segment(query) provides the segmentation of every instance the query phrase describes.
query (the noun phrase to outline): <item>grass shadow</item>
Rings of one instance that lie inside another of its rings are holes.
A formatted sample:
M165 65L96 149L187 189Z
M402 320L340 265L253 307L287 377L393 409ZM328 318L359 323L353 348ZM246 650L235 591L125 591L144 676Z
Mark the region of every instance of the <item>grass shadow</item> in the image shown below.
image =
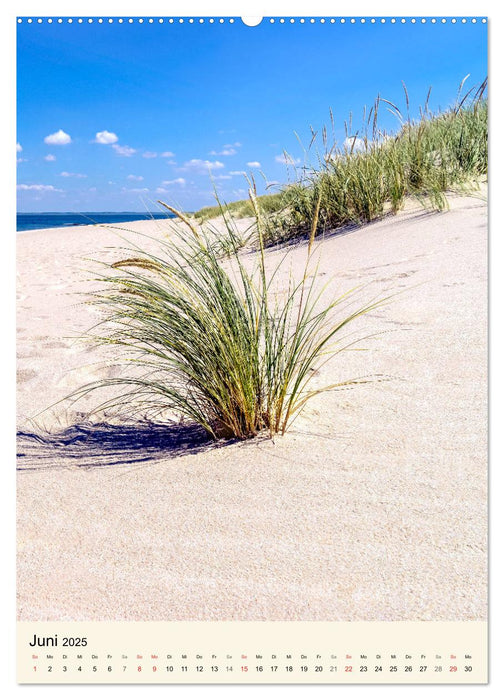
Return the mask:
M18 431L17 436L17 471L33 471L47 469L69 468L90 469L115 467L171 459L178 456L199 453L224 445L225 441L216 442L210 439L207 433L197 425L173 423L153 423L145 422L123 425L115 425L107 423L90 423L82 422L56 432L36 432Z

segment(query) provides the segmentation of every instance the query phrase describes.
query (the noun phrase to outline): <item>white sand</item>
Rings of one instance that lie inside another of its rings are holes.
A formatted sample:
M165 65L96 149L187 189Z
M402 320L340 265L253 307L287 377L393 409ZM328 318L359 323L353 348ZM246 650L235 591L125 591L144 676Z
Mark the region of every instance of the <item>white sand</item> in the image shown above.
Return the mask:
M486 619L486 434L487 202L477 198L451 197L451 211L439 214L410 207L405 213L323 241L319 271L321 283L336 277L334 289L342 292L360 283L371 283L361 293L362 300L392 291L402 291L391 304L361 319L359 333L388 332L359 344L368 351L341 354L315 378L319 384L369 374L393 376L392 381L371 383L316 397L286 436L213 447L179 445L135 449L119 427L116 442L102 444L96 429L94 440L57 450L20 439L18 495L18 614L20 620L478 620ZM106 375L95 363L102 354L68 339L88 329L98 317L73 294L94 287L79 270L81 257L96 255L102 247L116 244L115 236L104 228L89 227L18 234L18 366L20 430L35 430L27 419L88 380ZM94 400L70 408L59 405L36 420L53 429L79 422ZM305 246L291 248L288 261L296 272L304 265ZM140 230L160 227L155 223L134 224ZM270 252L271 265L281 253Z

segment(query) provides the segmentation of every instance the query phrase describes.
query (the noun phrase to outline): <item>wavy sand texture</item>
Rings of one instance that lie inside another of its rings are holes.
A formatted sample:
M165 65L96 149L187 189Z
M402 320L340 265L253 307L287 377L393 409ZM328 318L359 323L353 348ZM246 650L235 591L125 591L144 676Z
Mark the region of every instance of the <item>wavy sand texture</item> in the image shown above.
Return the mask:
M362 344L368 351L343 354L321 371L320 383L367 374L393 375L393 381L371 383L317 397L286 436L213 447L189 430L132 431L128 427L75 429L67 446L48 447L23 437L20 441L18 496L18 614L20 620L477 620L486 618L486 416L487 206L481 199L456 197L447 213L429 213L411 206L402 214L323 241L318 273L324 283L334 275L340 292L365 282L364 298L390 290L403 290L390 305L362 319L362 333L388 331ZM116 242L106 228L88 228L31 232L18 235L19 290L18 323L20 429L32 430L26 419L86 380L104 374L93 365L100 353L81 348L68 338L90 327L96 318L88 308L76 305L75 293L93 287L78 270L80 259ZM44 421L53 427L80 421L78 413L57 408ZM288 263L295 272L304 266L305 247L290 248ZM281 253L270 252L272 265Z

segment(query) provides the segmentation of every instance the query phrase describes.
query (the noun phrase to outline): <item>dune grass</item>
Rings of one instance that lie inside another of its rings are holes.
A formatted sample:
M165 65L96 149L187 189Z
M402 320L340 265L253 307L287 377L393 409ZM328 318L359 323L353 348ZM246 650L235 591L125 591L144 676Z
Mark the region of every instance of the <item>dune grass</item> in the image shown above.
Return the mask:
M319 365L353 343L343 331L354 320L383 303L377 299L350 312L348 305L352 292L339 297L328 304L321 304L321 289L316 288L312 257L315 229L307 247L306 264L301 280L292 279L279 296L273 287L280 267L269 273L266 264L263 233L255 193L251 190L251 206L256 216L259 245L253 257L253 269L247 270L237 245L225 262L215 250L204 229L198 228L182 214L178 214L185 226L174 227L170 239L161 243L161 254L155 256L133 248L121 259L105 267L101 280L103 289L90 300L106 314L92 336L100 343L116 346L126 366L126 375L88 384L73 394L74 399L100 388L115 387L119 391L99 409L117 409L124 415L158 419L169 411L203 427L212 438L250 438L263 431L283 434L308 401L323 390L339 388L352 381L314 389L311 383Z
M486 97L486 81L477 89L473 88L462 95L463 80L454 106L445 112L434 114L428 109L429 94L418 120L414 120L409 113L409 95L404 85L406 116L395 104L378 97L369 113L364 115L362 128L353 134L348 133L344 145L327 147L326 131L323 136L325 146L323 156L317 156L317 163L308 177L283 191L283 209L272 219L268 228L270 242L282 241L297 236L310 234L315 208L319 209L317 234L349 224L362 224L378 218L388 211L397 212L403 205L406 197L415 197L434 209L443 210L447 205L446 194L448 190L470 188L487 172L488 154L488 111ZM379 111L384 105L396 116L402 126L396 134L379 131Z
M223 210L227 212L233 217L238 218L255 217L254 208L249 198L228 203L223 202L215 205L202 208L193 215L200 224L222 215ZM257 197L262 210L265 214L277 212L284 207L284 195L281 191L277 193L267 194Z
M301 173L295 182L274 195L265 195L258 198L263 221L265 245L309 236L317 210L317 234L350 224L362 224L378 218L390 211L397 212L403 205L406 197L415 197L432 208L441 210L447 206L446 191L471 187L487 172L488 152L488 113L485 82L464 92L465 78L461 84L453 107L443 112L433 113L429 107L429 92L417 120L411 116L408 92L404 85L405 105L403 109L378 95L370 111L365 110L361 128L353 132L351 120L345 124L346 138L342 145L329 141L327 128L322 129L322 147L319 151L318 134L313 132ZM401 126L397 131L388 133L379 128L380 112L383 108L393 113ZM227 205L234 216L250 215L251 203L238 202ZM331 112L331 132L335 131Z
M104 287L92 300L105 314L94 340L123 350L124 363L132 369L124 375L88 384L73 394L74 399L100 388L116 387L119 392L100 407L156 419L169 412L202 426L212 438L229 437L245 439L264 431L283 434L310 399L323 391L342 387L354 381L314 388L313 378L322 364L353 344L345 332L348 325L387 300L374 300L358 307L348 304L354 291L323 304L312 260L315 239L319 233L350 223L365 223L383 215L387 207L397 212L407 196L417 196L440 210L445 206L447 189L465 186L487 172L487 113L486 82L477 90L471 90L461 97L462 84L454 108L433 116L426 103L418 121L411 119L406 88L406 119L395 105L379 97L364 121L363 131L348 135L343 146L328 145L326 130L323 134L324 151L308 175L276 194L257 197L254 181L250 181L249 200L207 208L190 218L161 202L183 225L174 228L168 241L162 241L159 255L150 254L137 247L106 268L101 278ZM287 290L275 290L281 264L269 273L265 257L265 246L306 235L306 266L300 279L290 278ZM246 265L240 251L245 241L236 224L236 217L253 216L255 241L253 270ZM397 134L386 134L378 130L378 111L383 102L402 121ZM220 215L226 229L220 239L204 220Z

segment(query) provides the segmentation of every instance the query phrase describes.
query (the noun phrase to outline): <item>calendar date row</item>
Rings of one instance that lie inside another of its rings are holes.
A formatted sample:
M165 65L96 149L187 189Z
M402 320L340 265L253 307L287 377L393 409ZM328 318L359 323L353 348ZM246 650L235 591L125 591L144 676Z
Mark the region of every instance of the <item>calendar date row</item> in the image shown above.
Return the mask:
M140 664L128 665L122 664L118 666L110 665L103 666L93 665L89 667L82 664L74 667L67 664L61 665L52 664L48 665L34 665L32 671L49 672L90 671L94 673L103 672L123 672L184 673L192 672L201 673L239 672L244 673L293 673L297 672L306 673L322 673L326 672L335 673L426 673L427 671L456 673L460 671L471 674L473 668L470 664L461 666L453 665L446 666L438 665L431 667L424 665L359 665L348 664L344 665L289 665L284 666L276 665L241 665L237 666L231 665L192 666L188 665L156 665Z

